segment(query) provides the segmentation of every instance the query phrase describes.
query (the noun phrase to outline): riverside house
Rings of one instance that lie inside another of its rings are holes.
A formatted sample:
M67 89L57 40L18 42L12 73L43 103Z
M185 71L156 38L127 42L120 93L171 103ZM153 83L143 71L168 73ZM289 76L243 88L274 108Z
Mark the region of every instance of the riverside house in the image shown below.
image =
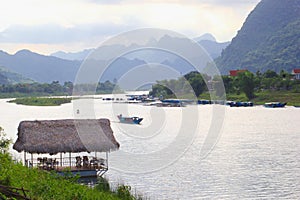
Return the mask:
M61 174L67 170L82 177L102 176L108 169L108 152L119 149L119 145L114 136L108 119L66 119L62 120L48 120L24 121L20 122L18 129L18 138L12 148L20 152L24 151L24 164L29 167L36 167L45 170L54 170ZM105 154L105 158L97 156L100 154Z
M230 70L229 73L230 76L234 77L238 75L238 73L246 72L248 70L244 69L242 70Z
M300 80L300 69L298 68L299 69L294 69L292 70L292 74L294 77L294 79L299 80Z

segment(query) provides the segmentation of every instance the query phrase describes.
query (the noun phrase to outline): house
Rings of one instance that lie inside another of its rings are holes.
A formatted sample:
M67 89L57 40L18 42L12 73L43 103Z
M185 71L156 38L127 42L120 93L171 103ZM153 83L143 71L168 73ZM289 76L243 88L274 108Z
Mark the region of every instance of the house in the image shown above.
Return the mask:
M233 77L237 76L239 72L240 73L247 71L248 70L244 69L242 70L230 70L229 72L230 74L229 75Z
M62 120L46 120L24 121L20 122L18 129L18 138L12 148L20 152L24 151L24 163L29 167L35 167L46 170L54 170L62 174L67 167L73 174L78 174L82 177L95 176L102 176L108 169L108 152L119 149L119 145L114 136L108 119L64 119ZM101 158L97 153L101 154L101 152L106 153L106 159ZM48 156L41 157L41 154L48 154ZM94 155L90 155L91 151L95 153ZM55 155L59 153L59 157ZM29 158L26 157L30 154Z
M300 69L298 68L299 69L294 69L292 70L292 74L294 77L294 79L299 80L300 80Z

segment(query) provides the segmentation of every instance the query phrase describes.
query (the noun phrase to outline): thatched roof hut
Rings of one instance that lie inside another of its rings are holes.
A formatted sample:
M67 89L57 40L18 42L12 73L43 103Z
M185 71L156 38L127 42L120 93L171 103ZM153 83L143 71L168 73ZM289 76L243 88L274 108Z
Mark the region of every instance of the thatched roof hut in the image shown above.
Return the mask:
M56 154L62 152L109 152L113 150L117 150L119 148L119 144L114 137L113 132L110 126L110 121L107 119L67 119L63 120L53 120L31 121L21 121L18 128L18 138L12 148L19 152L23 151L31 153L43 153Z

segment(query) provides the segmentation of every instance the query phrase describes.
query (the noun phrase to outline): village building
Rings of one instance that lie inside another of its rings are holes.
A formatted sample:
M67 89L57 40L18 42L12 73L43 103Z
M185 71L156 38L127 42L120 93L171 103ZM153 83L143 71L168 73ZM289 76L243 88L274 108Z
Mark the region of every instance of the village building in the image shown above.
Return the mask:
M296 69L294 69L292 70L292 74L294 78L294 79L299 80L300 80L300 68Z
M233 77L238 76L238 73L246 72L248 70L244 69L242 70L231 70L229 71L229 75Z

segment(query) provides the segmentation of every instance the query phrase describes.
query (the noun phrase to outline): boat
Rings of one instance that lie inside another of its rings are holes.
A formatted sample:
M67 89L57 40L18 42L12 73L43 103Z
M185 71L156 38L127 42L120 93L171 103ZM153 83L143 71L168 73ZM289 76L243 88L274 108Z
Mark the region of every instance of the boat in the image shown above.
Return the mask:
M162 104L161 106L164 107L184 107L185 105L185 100L173 99L164 99L166 100L161 100Z
M212 101L210 100L198 100L197 103L198 104L204 105L211 104L212 104Z
M265 102L264 107L269 108L281 108L285 107L287 103L275 102L268 102L270 103L266 103Z
M123 117L121 113L120 115L117 116L121 123L125 123L136 124L140 124L140 123L143 119L144 118L136 117Z
M229 105L231 107L252 107L253 106L253 102L244 102L236 101L238 102L233 101L230 101L226 102L226 105Z

